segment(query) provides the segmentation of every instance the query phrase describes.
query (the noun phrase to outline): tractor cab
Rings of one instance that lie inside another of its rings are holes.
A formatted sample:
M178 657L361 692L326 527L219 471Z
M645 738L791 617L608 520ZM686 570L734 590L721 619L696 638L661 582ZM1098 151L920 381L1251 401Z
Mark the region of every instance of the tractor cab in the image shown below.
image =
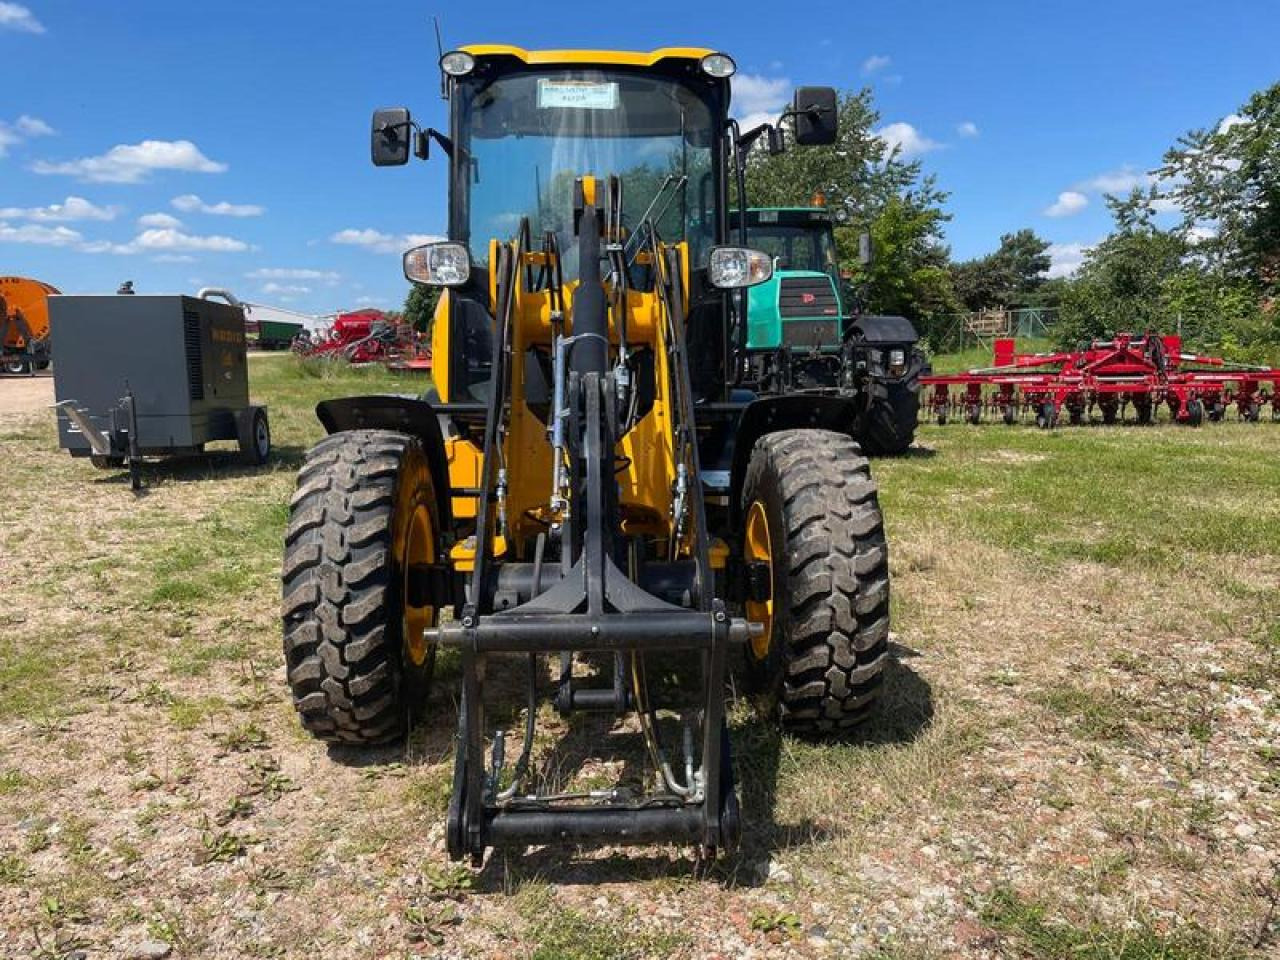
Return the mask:
M775 351L785 346L795 350L838 351L842 341L844 308L839 293L840 278L830 213L822 208L751 208L747 213L747 243L772 257L773 273L771 279L749 291L747 349Z

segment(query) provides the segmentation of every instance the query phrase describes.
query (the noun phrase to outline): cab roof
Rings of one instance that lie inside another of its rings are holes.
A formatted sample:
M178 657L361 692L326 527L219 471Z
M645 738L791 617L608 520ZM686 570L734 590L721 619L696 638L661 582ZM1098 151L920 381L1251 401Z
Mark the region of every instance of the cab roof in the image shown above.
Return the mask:
M531 51L516 46L503 44L473 44L464 46L459 49L478 58L488 56L511 56L525 63L537 65L579 64L650 67L665 59L699 60L717 51L709 48L689 47L665 47L646 52L602 50L543 50Z

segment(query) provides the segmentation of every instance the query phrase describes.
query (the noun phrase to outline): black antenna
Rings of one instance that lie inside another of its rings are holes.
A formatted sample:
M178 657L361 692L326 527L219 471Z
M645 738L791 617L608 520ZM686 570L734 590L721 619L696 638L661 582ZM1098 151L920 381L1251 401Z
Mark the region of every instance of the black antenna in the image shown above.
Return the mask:
M438 52L438 64L443 57L444 53L439 17L432 16ZM441 98L448 100L447 77L441 67Z

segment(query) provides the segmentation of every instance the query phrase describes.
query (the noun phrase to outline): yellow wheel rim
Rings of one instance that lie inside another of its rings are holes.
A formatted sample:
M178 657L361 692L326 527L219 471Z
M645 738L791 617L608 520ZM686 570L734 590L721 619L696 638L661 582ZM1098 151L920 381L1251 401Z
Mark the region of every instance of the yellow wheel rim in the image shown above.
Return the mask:
M425 632L435 625L437 613L432 605L415 605L410 587L411 572L416 565L431 565L436 559L434 530L429 505L431 495L430 476L425 462L410 460L406 473L399 481L401 492L397 509L398 516L404 517L396 552L401 572L402 635L406 660L415 666L422 666L431 651Z
M746 602L747 620L763 624L763 634L750 640L753 657L761 661L767 658L772 642L774 614L772 549L768 521L764 504L757 500L752 503L747 516L744 547L747 563L763 563L768 569L767 583L768 595L764 601L750 600Z

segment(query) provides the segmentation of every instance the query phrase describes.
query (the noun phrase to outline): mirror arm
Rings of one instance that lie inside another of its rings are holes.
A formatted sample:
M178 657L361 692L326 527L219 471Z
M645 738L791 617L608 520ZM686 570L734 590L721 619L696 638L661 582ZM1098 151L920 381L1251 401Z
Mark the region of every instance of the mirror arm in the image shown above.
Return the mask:
M453 158L453 142L449 137L432 128L423 128L411 121L411 125L416 132L414 150L414 155L422 160L428 159L430 140L435 140L440 147L448 157Z

